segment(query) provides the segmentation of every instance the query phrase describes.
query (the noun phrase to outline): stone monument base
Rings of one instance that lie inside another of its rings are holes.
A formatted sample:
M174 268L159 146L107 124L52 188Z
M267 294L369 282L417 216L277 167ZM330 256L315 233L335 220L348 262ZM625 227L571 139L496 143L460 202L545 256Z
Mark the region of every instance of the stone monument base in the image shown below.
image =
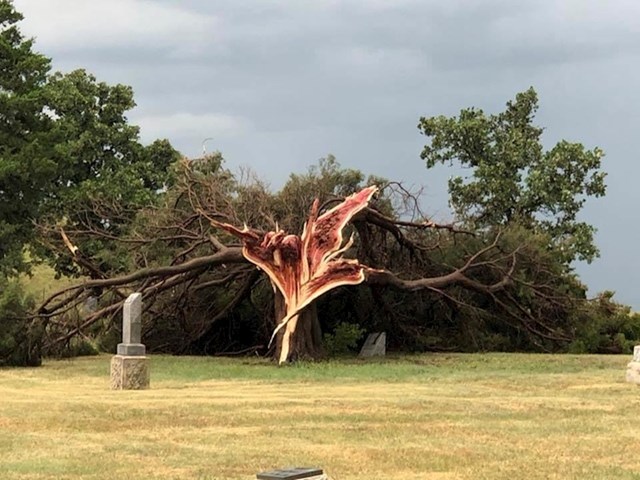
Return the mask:
M628 363L626 373L626 381L632 383L636 383L634 384L640 385L640 362L634 361Z
M111 369L110 384L112 390L139 390L149 388L150 378L148 359L146 356L132 356L114 355L111 361Z

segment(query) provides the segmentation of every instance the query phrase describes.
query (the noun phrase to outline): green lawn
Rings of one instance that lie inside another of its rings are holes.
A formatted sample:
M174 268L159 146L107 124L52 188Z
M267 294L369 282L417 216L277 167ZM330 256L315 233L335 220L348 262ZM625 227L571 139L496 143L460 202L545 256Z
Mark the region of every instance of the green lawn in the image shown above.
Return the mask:
M152 356L150 391L109 391L109 356L49 362L37 369L0 369L0 479L253 479L258 471L293 465L321 466L334 480L479 479L640 479L640 389L623 381L628 356L571 356L479 354L409 356L369 362L350 361L304 364L282 368L258 359L237 359Z

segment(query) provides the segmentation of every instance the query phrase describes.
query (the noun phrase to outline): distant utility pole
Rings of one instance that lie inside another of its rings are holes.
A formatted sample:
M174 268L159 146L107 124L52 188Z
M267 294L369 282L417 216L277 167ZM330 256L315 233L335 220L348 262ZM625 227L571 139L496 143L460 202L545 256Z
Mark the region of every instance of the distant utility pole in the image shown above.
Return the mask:
M207 137L209 138L205 138L202 142L202 155L203 157L206 156L206 142L214 139L211 137Z

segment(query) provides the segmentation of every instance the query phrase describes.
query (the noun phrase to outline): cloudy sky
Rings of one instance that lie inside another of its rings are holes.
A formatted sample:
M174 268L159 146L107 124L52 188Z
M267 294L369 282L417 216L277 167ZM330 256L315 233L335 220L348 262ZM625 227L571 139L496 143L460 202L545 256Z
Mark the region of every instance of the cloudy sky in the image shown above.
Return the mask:
M16 7L25 15L22 32L35 37L37 50L53 58L54 69L65 71L83 67L105 82L130 84L134 88L138 106L129 116L140 127L144 141L166 136L184 155L197 156L206 137L208 150L222 150L230 168L249 166L278 189L291 172L304 172L308 166L332 152L343 165L426 188L425 209L439 220L449 220L445 182L451 172L444 168L427 171L419 157L424 140L415 128L420 116L453 115L472 105L497 114L517 92L535 86L541 103L536 123L546 127L544 141L548 147L561 139L581 142L588 148L599 146L605 150L604 168L608 173L608 195L588 203L582 217L597 227L602 257L592 264L576 266L592 295L606 288L617 291L616 299L640 309L640 238L637 136L640 130L640 8L639 0L266 0L262 1L224 0L15 0Z

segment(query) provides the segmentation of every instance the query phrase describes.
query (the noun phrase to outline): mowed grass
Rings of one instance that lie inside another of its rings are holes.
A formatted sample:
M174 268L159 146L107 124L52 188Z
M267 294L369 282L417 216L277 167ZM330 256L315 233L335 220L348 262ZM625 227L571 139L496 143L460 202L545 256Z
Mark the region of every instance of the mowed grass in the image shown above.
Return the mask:
M47 362L37 369L0 369L0 479L28 479L253 479L256 472L292 465L320 466L335 480L480 479L640 479L640 388L623 382L628 356L559 356L508 354L436 355L393 357L380 361L350 361L303 364L281 368L263 360L151 356L152 389L145 391L109 391L109 356Z

